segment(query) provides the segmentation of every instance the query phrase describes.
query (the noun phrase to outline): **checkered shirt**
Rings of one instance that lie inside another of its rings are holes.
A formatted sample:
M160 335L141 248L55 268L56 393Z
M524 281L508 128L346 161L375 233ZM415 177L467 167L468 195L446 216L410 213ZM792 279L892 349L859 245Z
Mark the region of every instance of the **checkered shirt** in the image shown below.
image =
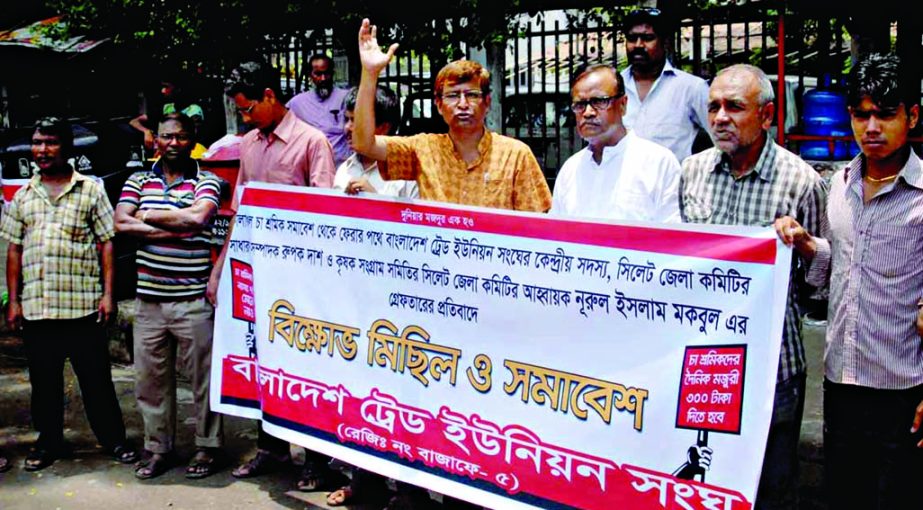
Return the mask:
M795 217L809 232L816 232L826 205L827 186L815 170L797 156L768 139L756 164L749 172L736 179L730 171L729 158L714 147L684 159L680 188L680 210L684 222L695 223L757 226L771 226L776 219L783 216ZM796 276L806 263L795 255L792 265L777 381L781 382L806 372L806 364L796 297L804 291L802 279Z
M96 312L102 295L98 243L104 243L114 236L113 210L102 185L91 178L74 172L70 184L56 201L50 199L37 175L15 194L0 223L0 235L8 241L23 246L22 265L22 303L24 317L29 320L81 318Z

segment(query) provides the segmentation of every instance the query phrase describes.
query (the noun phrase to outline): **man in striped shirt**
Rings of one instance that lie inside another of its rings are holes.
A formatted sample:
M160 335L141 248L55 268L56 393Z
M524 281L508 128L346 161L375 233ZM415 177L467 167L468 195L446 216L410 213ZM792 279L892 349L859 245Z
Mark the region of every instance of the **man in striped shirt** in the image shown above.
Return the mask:
M136 470L136 477L143 479L159 476L175 464L174 451L176 420L175 370L177 350L192 385L196 424L195 441L197 451L186 471L186 478L201 478L212 474L218 466L222 436L222 418L209 407L209 385L214 309L204 296L211 268L212 220L218 208L220 187L217 177L201 170L190 156L195 143L195 126L190 118L181 114L170 114L159 123L156 141L161 157L150 171L135 172L125 183L115 213L116 231L140 238L137 254L137 310L133 327L135 368L137 373L136 396L145 426L145 458Z
M826 186L817 173L797 156L774 143L767 133L773 118L773 87L761 69L747 65L735 65L722 70L715 79L709 90L708 115L715 147L689 157L684 161L680 187L680 210L684 221L694 223L769 226L779 217L792 216L811 228L816 228L826 200ZM797 449L804 404L805 376L805 355L801 336L797 298L801 289L796 269L801 260L793 260L787 301L772 417L755 508L795 508L797 504Z
M809 283L830 283L829 317L826 335L824 397L824 438L825 478L830 508L916 508L918 483L923 479L923 355L923 264L923 161L912 151L907 137L919 119L919 82L901 82L897 57L871 54L853 68L848 98L852 129L863 153L831 178L830 199L820 231L786 216L775 223L780 238L811 262L807 276Z

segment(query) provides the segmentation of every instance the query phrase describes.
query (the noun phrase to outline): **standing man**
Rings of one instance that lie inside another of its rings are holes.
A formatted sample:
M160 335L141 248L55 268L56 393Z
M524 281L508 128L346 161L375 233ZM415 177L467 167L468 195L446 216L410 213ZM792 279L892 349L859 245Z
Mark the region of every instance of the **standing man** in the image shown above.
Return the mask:
M144 146L148 149L156 149L156 130L148 127L151 122L158 121L160 117L175 113L181 113L193 119L199 127L204 121L204 111L199 105L194 103L184 91L178 78L167 76L160 83L160 92L162 103L161 111L149 115L145 111L128 122L131 126L143 134L144 138Z
M378 44L376 28L365 18L359 30L359 52L362 65L362 72L356 101L353 146L357 152L373 160L386 162L379 169L384 180L409 180L418 182L420 199L520 211L547 212L551 205L551 194L541 169L528 146L519 141L487 130L484 122L491 103L489 72L476 62L465 60L452 61L439 71L434 86L434 104L449 128L448 134L420 134L408 137L380 135L376 133L375 98L379 74L388 64L399 46L393 43L385 53ZM417 510L432 507L432 502L427 492L404 484L398 484L398 495L389 502L387 509ZM465 503L446 497L443 505L467 508Z
M387 162L380 169L385 180L401 179L418 181L421 199L521 211L547 212L551 205L551 194L541 170L529 147L520 141L486 130L485 121L491 102L489 72L477 63L467 60L454 61L442 68L436 78L434 89L436 107L450 129L447 134L420 134L408 137L376 135L374 103L379 74L390 61L398 45L394 43L385 54L378 45L375 28L364 18L359 34L359 51L363 67L356 104L353 144L356 151L374 160Z
M79 383L89 422L100 444L119 462L130 463L137 460L137 453L127 444L122 415L112 381L107 339L102 326L116 314L113 297L114 261L112 238L114 233L112 208L101 184L75 171L66 161L73 148L72 127L65 121L50 117L39 120L32 138L31 152L39 173L16 193L3 215L0 235L9 242L6 273L9 298L7 321L15 330L22 326L32 392L31 408L33 424L40 436L26 458L24 468L28 471L37 471L49 466L67 453L63 435L64 401L64 361L69 357Z
M173 466L176 423L176 352L180 352L182 365L191 381L196 421L195 443L197 450L186 471L186 478L202 478L213 474L219 466L222 441L222 421L219 415L211 411L209 403L209 384L214 316L214 309L204 296L211 269L212 220L218 208L220 185L215 175L200 170L190 155L196 140L194 121L186 115L173 113L159 121L157 143L161 157L149 171L135 172L125 183L115 213L116 231L139 238L136 313L133 326L134 360L137 377L135 393L145 426L145 458L134 472L139 479L156 478Z
M767 76L758 68L748 65L734 65L720 71L711 86L709 94L708 115L715 146L684 160L680 189L680 207L683 220L691 223L768 226L781 216L792 216L812 228L817 227L826 199L826 186L815 170L795 155L774 143L767 133L773 118L773 88ZM798 442L803 411L806 369L797 299L802 289L795 270L805 262L797 257L793 260L783 332L772 417L757 498L756 509L795 508L797 503Z
M813 285L830 284L829 316L826 336L824 396L824 436L825 478L830 508L912 508L923 473L923 309L923 266L918 262L923 254L923 164L908 142L908 136L919 120L919 84L901 80L899 59L892 55L869 55L853 68L848 95L852 128L862 153L832 178L825 220L820 231L790 217L779 219L775 225L781 239L811 262L807 277Z
M240 146L240 168L236 188L241 191L245 184L252 181L328 188L332 186L335 168L330 144L321 132L298 119L281 101L278 70L264 63L244 62L232 71L226 85L226 93L235 103L244 123L255 127L244 136ZM261 427L259 431L256 456L234 470L231 474L238 478L248 478L279 470L291 461L289 443L264 432ZM330 458L307 450L302 478L298 483L299 490L320 490L329 485L333 477L328 465ZM207 297L213 304L217 304L217 290L229 243L225 243L208 282ZM236 211L239 204L239 192L232 199L231 208Z
M615 68L608 64L597 64L577 69L572 80L571 108L575 115L578 134L588 142L588 146L569 158L562 167L555 185L552 209L553 214L624 220L671 222L680 222L678 195L680 165L676 158L668 149L639 137L624 127L622 120L625 114L626 100L623 80Z
M673 67L667 56L668 25L659 9L640 9L630 12L624 25L626 48L629 65L622 73L628 100L628 107L624 120L625 126L635 131L637 135L667 147L681 161L690 155L699 130L707 129L708 121L706 110L709 88L704 80Z
M293 97L286 105L298 118L321 131L327 138L333 148L335 164L339 166L353 153L345 133L345 119L343 103L348 90L334 86L334 61L325 54L319 53L311 56L308 60L312 88Z

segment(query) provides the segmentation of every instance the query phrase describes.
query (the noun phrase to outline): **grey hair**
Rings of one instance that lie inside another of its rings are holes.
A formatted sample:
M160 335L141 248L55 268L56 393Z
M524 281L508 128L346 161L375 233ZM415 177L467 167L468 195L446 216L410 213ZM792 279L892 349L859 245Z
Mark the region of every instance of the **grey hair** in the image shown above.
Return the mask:
M761 107L775 100L775 95L773 86L769 78L764 71L757 67L749 64L736 64L722 69L716 74L716 78L728 72L748 72L757 79L759 86L759 93L758 100Z

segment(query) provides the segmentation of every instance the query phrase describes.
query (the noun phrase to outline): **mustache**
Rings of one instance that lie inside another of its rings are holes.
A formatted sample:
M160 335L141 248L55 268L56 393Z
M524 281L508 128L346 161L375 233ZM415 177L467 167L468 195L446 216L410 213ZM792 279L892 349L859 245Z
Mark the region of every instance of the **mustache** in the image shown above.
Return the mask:
M636 56L647 56L647 52L642 49L635 49L637 50L632 50L628 55L629 57Z

